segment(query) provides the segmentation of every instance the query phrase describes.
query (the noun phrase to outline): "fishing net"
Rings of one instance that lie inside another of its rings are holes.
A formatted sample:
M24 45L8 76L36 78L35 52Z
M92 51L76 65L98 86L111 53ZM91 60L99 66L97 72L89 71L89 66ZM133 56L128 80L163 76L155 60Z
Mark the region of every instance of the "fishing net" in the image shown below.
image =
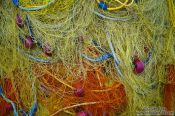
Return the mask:
M1 58L0 63L0 115L41 115L45 116L50 115L73 115L82 116L79 114L99 116L108 116L123 115L134 116L141 112L145 107L165 107L170 111L174 111L174 81L173 77L174 73L175 51L175 8L173 0L106 0L102 1L96 0L25 0L7 0L5 1L0 1L0 54Z

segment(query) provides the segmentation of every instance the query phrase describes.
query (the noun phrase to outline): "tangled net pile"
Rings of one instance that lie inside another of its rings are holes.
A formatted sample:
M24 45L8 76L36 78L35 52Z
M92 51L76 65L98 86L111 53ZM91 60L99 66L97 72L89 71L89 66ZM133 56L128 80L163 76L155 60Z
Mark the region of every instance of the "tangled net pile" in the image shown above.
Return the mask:
M33 116L65 116L69 115L78 116L134 116L144 113L145 108L165 108L166 114L175 115L175 1L171 0L106 0L102 1L98 0L2 0L0 3L0 54L1 58L0 63L0 116L14 115L15 116L26 115Z

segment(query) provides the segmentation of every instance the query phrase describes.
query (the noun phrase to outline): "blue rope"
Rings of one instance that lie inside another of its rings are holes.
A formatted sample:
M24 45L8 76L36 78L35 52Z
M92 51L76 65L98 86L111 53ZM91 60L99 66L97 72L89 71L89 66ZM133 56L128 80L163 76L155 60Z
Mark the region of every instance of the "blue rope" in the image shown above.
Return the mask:
M96 40L92 40L92 43L101 51L105 53L106 52L107 54L107 51L101 48L99 44L98 44Z
M51 61L50 60L46 60L38 58L35 57L29 54L24 51L19 49L18 47L17 49L18 51L23 54L27 56L31 59L38 62L45 63L49 63L50 65Z
M27 116L27 114L22 108L20 111L22 114L22 116Z
M110 53L108 52L103 55L95 59L89 57L83 54L81 54L81 56L92 62L101 62L109 58L113 57L114 56Z
M35 101L29 113L29 116L34 116L35 113L37 109L38 104L37 106L37 101Z
M113 55L113 57L117 64L120 64L120 62L118 58L115 53L115 51L110 38L111 38L111 36L107 30L107 35L106 35L108 42L110 48Z
M45 8L49 6L55 2L57 0L54 0L45 5L40 6L36 8L26 8L19 5L19 0L12 0L13 4L17 7L18 7L23 10L30 11L40 10Z
M12 0L13 4L17 7L19 6L19 0Z
M40 6L36 8L28 8L20 6L19 7L19 2L20 1L16 0L13 0L14 5L20 8L21 10L32 11L40 10L46 8L52 4L55 3L56 0L52 0L52 1L45 5ZM18 2L17 2L15 1L18 1Z
M113 55L114 60L114 64L119 74L123 79L124 77L124 76L121 71L118 65L120 64L120 62L117 56L116 56L114 48L111 41L111 36L109 32L108 32L106 28L106 34L107 32L106 37L108 41L109 46Z
M26 18L29 30L30 36L33 37L34 35L33 31L30 20L29 19L27 14L26 17Z
M98 12L94 11L91 11L98 16L103 18L106 19L116 21L127 21L133 18L130 17L128 18L123 18L119 17L121 18L108 17Z

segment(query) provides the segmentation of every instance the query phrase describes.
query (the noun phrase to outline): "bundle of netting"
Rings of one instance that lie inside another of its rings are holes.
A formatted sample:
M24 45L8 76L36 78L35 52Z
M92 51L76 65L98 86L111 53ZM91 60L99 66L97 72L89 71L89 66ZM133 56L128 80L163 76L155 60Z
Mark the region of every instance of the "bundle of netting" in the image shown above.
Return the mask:
M8 0L4 1L0 1L0 53L1 58L0 63L0 108L3 108L2 115L14 114L16 116L20 114L27 115L75 115L79 116L86 115L102 116L109 115L129 115L134 116L146 107L157 107L162 106L171 111L174 107L174 72L175 52L174 48L175 44L175 6L173 0L92 0L29 0Z

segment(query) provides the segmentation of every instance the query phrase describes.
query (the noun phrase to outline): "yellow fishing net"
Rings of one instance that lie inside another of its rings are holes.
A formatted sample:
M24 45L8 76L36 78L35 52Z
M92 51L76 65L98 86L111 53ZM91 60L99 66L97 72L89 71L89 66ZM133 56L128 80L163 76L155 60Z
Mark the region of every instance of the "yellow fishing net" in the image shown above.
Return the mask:
M114 116L118 115L125 116L133 116L147 112L153 108L162 108L166 107L169 112L174 110L175 105L173 97L175 91L173 91L174 85L174 75L175 55L175 5L173 0L106 0L102 1L96 0L8 0L4 1L0 1L0 54L1 58L0 63L0 93L1 97L0 102L0 115L17 115L55 116L59 115L64 116L71 115L82 116ZM168 100L166 94L173 98ZM167 79L171 79L170 87Z

